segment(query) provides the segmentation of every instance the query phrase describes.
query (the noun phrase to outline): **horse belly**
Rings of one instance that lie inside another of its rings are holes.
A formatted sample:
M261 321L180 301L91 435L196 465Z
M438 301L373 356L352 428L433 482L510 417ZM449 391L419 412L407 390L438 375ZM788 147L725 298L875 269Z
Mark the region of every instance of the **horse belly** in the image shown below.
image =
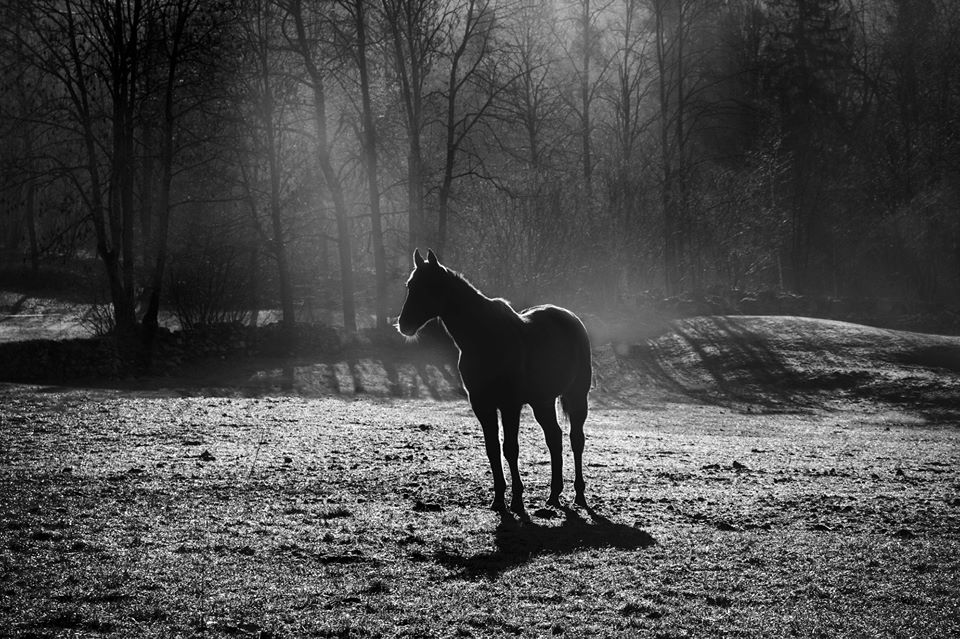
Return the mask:
M514 402L522 400L522 391L523 383L521 372L523 368L521 350L517 348L508 352L492 352L468 357L461 353L458 367L464 388L472 398L482 396Z
M524 387L524 394L528 401L546 398L556 398L565 392L571 385L575 378L576 369L575 362L570 358L557 355L543 356L531 357L527 363Z

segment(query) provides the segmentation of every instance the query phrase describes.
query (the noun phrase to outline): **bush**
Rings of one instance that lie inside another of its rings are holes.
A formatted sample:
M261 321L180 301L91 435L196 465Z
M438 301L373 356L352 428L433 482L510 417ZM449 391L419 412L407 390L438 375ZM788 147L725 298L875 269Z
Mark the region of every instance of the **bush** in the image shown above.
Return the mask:
M208 245L198 255L186 254L180 256L168 270L167 297L182 328L189 329L197 327L248 321L254 304L251 298L251 272L241 258L249 252L230 246L212 247Z

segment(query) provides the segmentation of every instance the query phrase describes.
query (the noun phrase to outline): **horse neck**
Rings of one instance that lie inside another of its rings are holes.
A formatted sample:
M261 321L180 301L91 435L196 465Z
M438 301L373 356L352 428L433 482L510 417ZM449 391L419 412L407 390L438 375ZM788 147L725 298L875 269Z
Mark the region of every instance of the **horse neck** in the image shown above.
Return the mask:
M448 298L447 310L439 316L461 351L484 346L489 343L490 336L496 334L501 314L496 302L488 298L465 282L456 282Z

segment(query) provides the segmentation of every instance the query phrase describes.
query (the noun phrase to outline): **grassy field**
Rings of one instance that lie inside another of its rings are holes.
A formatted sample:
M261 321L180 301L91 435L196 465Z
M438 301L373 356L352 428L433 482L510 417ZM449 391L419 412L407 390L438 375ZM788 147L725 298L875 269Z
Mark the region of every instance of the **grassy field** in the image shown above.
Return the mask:
M599 380L587 425L586 474L591 508L543 509L549 477L548 453L528 409L524 414L521 442L528 520L488 511L492 488L478 425L442 365L381 362L371 355L338 362L230 366L229 385L217 385L212 371L190 379L164 380L162 390L0 386L0 636L292 637L463 636L835 637L840 636L947 637L960 636L960 375L953 358L960 341L793 318L713 319L684 322L639 344L604 346L595 352Z

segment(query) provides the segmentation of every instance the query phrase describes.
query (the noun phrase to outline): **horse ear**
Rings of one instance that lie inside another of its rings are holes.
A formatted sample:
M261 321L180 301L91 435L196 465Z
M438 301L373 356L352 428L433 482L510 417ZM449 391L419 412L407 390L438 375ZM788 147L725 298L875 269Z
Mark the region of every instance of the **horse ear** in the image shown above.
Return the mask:
M414 255L413 256L415 267L421 267L424 263L424 259L419 252L419 249L415 249Z
M430 264L434 265L435 266L439 265L439 263L437 257L432 250L433 249L428 249L428 254L427 258Z

